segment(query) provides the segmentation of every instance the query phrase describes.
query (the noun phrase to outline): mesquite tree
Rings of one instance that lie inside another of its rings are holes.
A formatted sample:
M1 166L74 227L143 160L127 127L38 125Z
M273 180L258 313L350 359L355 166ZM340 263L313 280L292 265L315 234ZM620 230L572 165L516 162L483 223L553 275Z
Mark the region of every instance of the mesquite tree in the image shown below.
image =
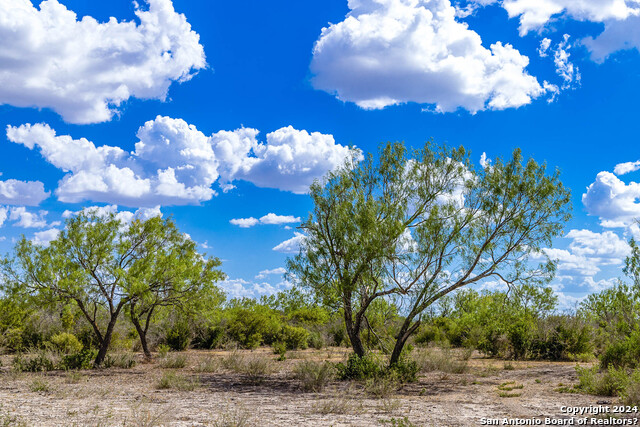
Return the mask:
M560 233L569 215L569 193L560 182L558 172L548 175L545 167L530 159L525 164L518 149L507 163L499 159L492 165L479 170L473 168L464 149L449 149L426 144L423 149L410 152L400 143L382 146L377 162L371 155L359 163L353 159L312 186L310 192L314 205L313 213L301 226L306 235L298 255L288 261L290 275L312 289L326 301L343 310L346 330L355 353L362 357L366 352L360 336L368 309L376 298L394 298L400 305L403 317L389 363L396 364L407 340L420 326L422 313L442 297L462 287L489 280L513 284L521 283L540 284L550 279L554 272L554 264L549 260L533 265L530 255L540 256L542 247L551 246L551 239Z
M127 309L139 334L146 356L151 356L146 341L146 332L158 307L181 304L188 298L211 287L223 274L215 268L221 264L217 258L205 259L195 251L195 243L178 231L172 219L151 218L145 221L136 220L129 224L122 223L115 214L100 215L95 211L88 210L68 219L63 230L47 247L38 246L23 237L16 245L14 256L3 259L0 270L5 284L20 292L29 293L48 300L58 300L75 303L92 329L99 347L94 365L101 365L106 356L118 318Z

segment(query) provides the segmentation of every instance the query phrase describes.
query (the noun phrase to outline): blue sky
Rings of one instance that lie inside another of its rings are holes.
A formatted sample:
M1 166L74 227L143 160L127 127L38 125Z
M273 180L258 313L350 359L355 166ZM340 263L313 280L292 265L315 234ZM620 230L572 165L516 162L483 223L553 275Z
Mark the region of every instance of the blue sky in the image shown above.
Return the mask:
M633 0L553 0L530 2L523 0L445 0L203 1L169 0L90 2L75 0L0 0L0 240L0 250L7 253L21 234L46 245L70 214L90 205L122 213L123 217L169 214L207 253L220 257L229 279L224 285L231 295L254 295L283 289L282 269L288 250L295 250L296 228L312 207L305 190L310 182L341 162L351 145L372 153L381 142L400 140L416 148L429 139L471 149L473 161L509 156L514 147L560 171L564 184L571 188L574 217L548 253L559 260L558 278L552 284L567 307L588 293L608 287L620 276L629 238L640 234L632 219L640 216L637 140L638 128L636 101L640 96L640 2Z

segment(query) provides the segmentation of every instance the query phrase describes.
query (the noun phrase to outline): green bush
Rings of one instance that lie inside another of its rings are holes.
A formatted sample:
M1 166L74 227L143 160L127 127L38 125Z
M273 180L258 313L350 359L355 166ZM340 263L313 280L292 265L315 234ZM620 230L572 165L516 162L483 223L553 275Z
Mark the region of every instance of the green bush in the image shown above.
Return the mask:
M13 370L20 372L42 372L51 371L56 369L56 362L51 354L44 350L39 350L36 354L28 356L18 355L14 357L12 364Z
M279 341L284 342L289 350L304 349L308 348L309 333L305 328L287 325L283 325L281 330L279 334Z
M308 345L313 348L317 350L324 348L326 345L324 338L320 332L312 332L309 334L308 341Z
M53 348L58 351L65 354L81 352L83 346L76 336L70 333L64 332L51 336L50 342Z
M351 353L348 358L346 363L341 362L336 364L337 377L342 380L361 380L379 377L383 372L380 361L378 360L370 353L362 357L360 357L354 353Z
M397 377L398 381L402 383L414 382L417 381L417 375L420 369L417 362L414 360L412 360L405 356L403 356L395 364L390 367L391 371L393 371Z
M327 361L320 363L313 361L306 360L297 364L294 370L294 377L300 381L302 389L306 391L321 392L326 386L335 376L335 368L333 364Z
M602 367L605 368L612 366L616 368L629 368L633 369L640 366L640 331L636 330L630 336L615 342L609 344L601 356L600 361Z
M10 351L15 352L23 351L25 348L22 337L23 332L23 328L12 328L5 331L1 338L0 343L5 348Z
M97 354L97 350L86 348L78 352L66 355L63 356L61 362L61 369L67 370L78 369L89 369L93 367L93 362Z
M172 350L177 351L183 351L187 349L191 340L191 331L188 324L185 322L177 322L168 331L165 339L167 344Z

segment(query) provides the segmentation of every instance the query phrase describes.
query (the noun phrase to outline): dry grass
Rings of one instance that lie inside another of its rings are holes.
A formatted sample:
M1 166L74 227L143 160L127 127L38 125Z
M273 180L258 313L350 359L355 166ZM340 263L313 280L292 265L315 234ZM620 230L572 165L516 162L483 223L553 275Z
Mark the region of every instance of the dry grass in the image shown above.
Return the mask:
M461 358L456 356L454 352L450 349L422 349L414 351L411 355L412 358L418 365L420 372L426 372L439 371L444 373L459 374L466 372L468 368L468 361L471 355L468 351L463 354Z
M189 377L184 375L180 375L172 371L168 372L165 372L162 377L158 380L156 384L156 388L161 390L166 389L174 389L180 391L192 391L196 389L200 386L200 382L197 378Z

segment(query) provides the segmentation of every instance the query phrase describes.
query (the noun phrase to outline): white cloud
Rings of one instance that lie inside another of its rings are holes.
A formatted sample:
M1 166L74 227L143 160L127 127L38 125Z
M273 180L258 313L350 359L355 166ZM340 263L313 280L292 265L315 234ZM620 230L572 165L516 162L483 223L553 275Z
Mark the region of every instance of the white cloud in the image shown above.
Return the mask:
M519 17L520 21L520 34L524 35L533 30L541 30L557 19L567 17L578 20L604 23L604 31L596 37L587 37L581 41L591 52L591 57L596 61L600 62L616 51L626 49L638 49L640 45L640 2L636 0L505 0L475 0L476 4L483 5L495 3L501 4L506 10L510 18Z
M248 181L259 187L274 188L299 194L306 193L313 181L339 166L350 156L350 149L335 142L333 136L304 130L297 130L290 126L276 130L266 135L267 144L259 143L256 138L258 130L244 129L235 131L236 136L224 131L212 136L212 143L220 165L221 184L227 189L232 188L232 181L237 180Z
M480 158L479 164L480 164L483 169L488 167L491 163L491 159L488 158L486 154L486 152L483 152Z
M193 72L206 66L203 48L199 42L199 35L192 30L184 15L176 13L171 0L148 0L148 10L136 9L135 13L139 22L127 21L118 22L115 18L101 24L89 15L81 19L56 0L44 0L37 9L30 0L0 0L0 37L3 41L0 53L0 103L21 107L51 108L71 123L91 123L107 121L117 112L117 107L131 97L165 100L171 82L190 80Z
M632 162L628 162L617 164L614 168L614 173L619 176L622 175L629 173L634 172L640 169L640 160L638 161Z
M42 228L47 226L47 223L45 217L48 213L47 211L41 211L37 213L28 212L25 207L15 207L10 210L9 220L14 221L14 226L26 228Z
M630 225L636 218L640 218L640 205L637 201L640 196L640 183L632 182L626 184L613 174L609 172L603 171L597 174L595 182L589 185L586 192L582 196L582 201L588 214L598 216L603 226L608 227L622 227Z
M245 218L241 218L231 219L229 222L242 228L247 228L252 227L259 224L268 225L279 225L300 222L300 218L289 215L278 215L273 213L269 213L258 219L253 217Z
M542 57L547 57L548 55L548 51L550 47L551 43L551 39L547 38L543 38L540 43L540 45L538 49L539 56Z
M247 218L241 218L231 219L229 222L234 225L236 225L242 228L249 228L258 224L259 220L255 218L251 217Z
M570 55L569 51L572 47L569 41L570 36L568 34L564 34L563 39L557 46L554 51L554 63L556 67L556 72L564 81L562 89L567 89L580 84L581 79L581 75L578 68L571 62L569 60Z
M45 124L27 124L17 127L7 126L7 136L10 141L22 144L31 150L37 146L46 161L68 173L60 181L55 193L60 201L74 203L85 200L134 206L176 205L195 204L210 200L216 193L211 187L220 177L220 184L225 191L233 188L232 182L236 180L249 181L259 187L275 188L296 193L305 193L312 182L343 163L350 154L350 148L337 144L331 135L296 130L290 126L267 134L267 144L257 142L257 130L243 128L232 132L221 131L208 137L183 120L159 116L155 120L147 121L137 132L138 141L133 152L129 153L116 146L98 146L84 138L75 139L67 135L57 136L55 131Z
M241 298L245 297L250 298L258 298L263 295L272 295L291 288L291 284L287 281L283 281L275 285L264 282L252 282L242 279L228 279L218 283L218 284L226 293L229 299L234 298Z
M298 232L294 232L294 237L282 242L274 247L273 250L278 252L287 253L298 253L300 246L306 237L304 234Z
M437 112L450 112L461 108L474 112L486 109L502 109L523 106L546 92L536 79L525 71L530 60L510 45L497 42L485 49L479 35L468 28L467 24L456 21L456 10L449 0L349 0L350 11L344 21L324 29L314 48L311 70L314 75L312 82L315 88L334 94L341 100L355 103L364 109L378 109L386 106L409 102L434 105Z
M49 192L45 192L43 183L39 181L21 181L13 179L6 180L0 180L0 203L5 204L20 205L35 206L39 204L44 200L49 197L50 193Z
M51 228L51 229L39 232L36 232L32 241L36 245L44 246L48 246L50 242L58 237L60 230L55 228Z
M8 209L9 208L0 206L0 226L2 226L7 218L8 218Z
M574 19L601 22L608 20L623 20L638 13L640 6L635 0L558 0L505 0L501 2L511 18L520 16L520 33L523 35L533 30L540 29L556 17L562 14L567 15ZM475 3L498 3L498 0L477 2Z
M620 266L629 254L630 248L627 242L611 231L599 233L584 229L580 230L575 229L568 232L565 239L571 239L568 249L548 248L542 249L549 258L557 261L557 275L554 282L557 291L564 288L566 283L576 287L585 288L590 292L596 292L611 286L618 280L614 278L596 279L595 276L602 272L603 268L610 266Z
M279 267L274 269L269 269L260 271L258 275L255 276L256 279L263 279L270 275L283 275L285 274L287 270L283 267Z
M144 221L154 217L161 217L163 216L159 205L151 208L139 208L134 212L123 210L119 210L117 205L107 205L105 206L92 206L84 207L81 211L73 212L67 210L62 214L63 218L68 218L81 212L92 213L100 217L105 217L114 213L117 219L124 224L128 224L137 219Z

